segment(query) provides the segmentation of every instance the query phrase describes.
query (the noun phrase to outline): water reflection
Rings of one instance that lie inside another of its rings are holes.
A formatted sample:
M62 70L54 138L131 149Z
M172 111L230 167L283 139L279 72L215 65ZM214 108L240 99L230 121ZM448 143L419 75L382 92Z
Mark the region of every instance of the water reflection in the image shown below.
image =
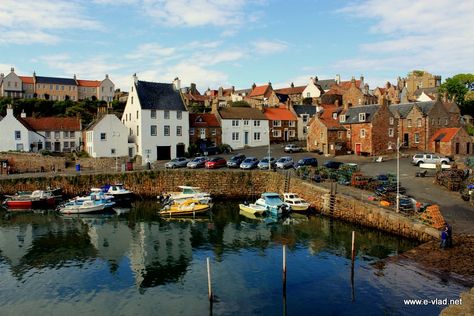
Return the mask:
M158 291L162 297L159 304L166 305L163 300L183 300L178 306L166 307L166 311L186 314L193 309L183 302L193 302L205 292L205 277L202 267L206 256L212 257L214 262L214 279L221 280L216 289L225 299L217 307L224 314L238 314L242 309L233 312L233 305L254 297L258 306L246 307L249 313L275 314L282 311L263 302L276 293L274 289L281 289L281 282L274 282L274 278L281 278L281 244L286 244L288 248L289 274L288 293L302 292L299 296L304 300L308 288L314 286L312 282L317 282L338 292L351 285L347 266L351 256L351 230L357 230L357 261L370 263L413 247L415 242L371 230L317 216L297 216L283 223L274 223L246 218L240 215L236 204L228 203L216 204L212 216L187 219L162 219L155 214L159 208L154 202L141 202L123 216L60 216L56 214L4 214L0 219L0 275L8 277L0 281L0 301L8 301L9 311L17 311L24 304L21 294L28 293L51 304L45 304L46 311L53 306L58 299L72 305L68 296L57 289L67 285L77 291L93 291L94 295L124 295L118 293L125 291L129 300L152 308ZM55 275L47 285L55 297L48 297L44 292L44 279L37 274ZM21 293L17 296L4 294L13 288ZM79 310L90 312L86 303ZM336 271L346 271L334 279ZM365 288L372 288L371 282L366 281ZM376 272L380 267L366 266ZM206 307L195 302L196 309ZM140 301L139 296L146 296L146 302ZM155 294L151 297L147 297L147 290Z

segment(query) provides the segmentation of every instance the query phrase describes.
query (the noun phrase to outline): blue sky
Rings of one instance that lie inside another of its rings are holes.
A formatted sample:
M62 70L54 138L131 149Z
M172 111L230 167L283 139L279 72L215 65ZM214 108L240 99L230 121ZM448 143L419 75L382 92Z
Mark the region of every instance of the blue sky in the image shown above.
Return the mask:
M34 70L39 75L72 77L75 73L80 79L102 79L107 73L120 89L128 90L131 75L136 72L140 80L171 82L177 75L185 86L194 81L200 90L233 85L237 88L249 88L253 82L260 84L270 82L277 87L287 86L291 82L304 85L312 75L326 80L340 74L343 80L363 75L372 89L405 74L414 69L423 69L445 78L461 72L474 72L474 1L431 0L427 1L399 0L390 2L375 0L344 1L340 0L297 0L293 1L275 0L75 0L1 0L0 17L0 72L8 73L13 65L18 75L31 75Z

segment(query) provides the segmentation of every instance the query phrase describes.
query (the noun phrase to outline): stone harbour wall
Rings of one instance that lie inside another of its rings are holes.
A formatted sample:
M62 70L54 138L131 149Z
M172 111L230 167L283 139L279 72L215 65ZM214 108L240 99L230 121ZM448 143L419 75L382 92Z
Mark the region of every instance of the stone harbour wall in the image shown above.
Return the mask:
M36 153L19 153L13 152L11 153L0 153L0 160L8 160L8 164L10 165L12 172L41 172L42 168L45 171L57 170L61 170L65 168L66 159L64 157L44 156L40 154ZM2 175L6 173L6 169L4 171L1 165L0 167Z
M284 192L287 179L285 175L275 172L252 172L225 170L154 170L150 171L105 174L64 176L57 176L26 179L6 179L0 181L0 194L13 194L20 190L31 190L49 187L53 188L61 187L64 193L70 196L87 193L91 187L96 187L109 183L122 183L143 198L154 198L163 192L176 191L179 185L197 186L204 190L210 192L216 199L248 199L253 202L262 192ZM427 241L439 237L439 232L433 228L397 213L390 209L365 202L350 196L339 194L331 195L330 190L296 178L291 178L289 182L289 191L298 194L312 204L316 211L324 215L365 226L371 227L395 234L422 241Z

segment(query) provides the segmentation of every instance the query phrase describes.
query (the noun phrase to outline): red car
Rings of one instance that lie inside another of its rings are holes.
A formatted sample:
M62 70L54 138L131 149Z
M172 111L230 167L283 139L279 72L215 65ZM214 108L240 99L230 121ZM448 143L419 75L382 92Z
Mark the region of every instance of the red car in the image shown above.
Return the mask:
M213 158L212 158L205 163L205 168L210 169L214 169L218 168L225 167L227 163L225 159L221 157L215 157Z

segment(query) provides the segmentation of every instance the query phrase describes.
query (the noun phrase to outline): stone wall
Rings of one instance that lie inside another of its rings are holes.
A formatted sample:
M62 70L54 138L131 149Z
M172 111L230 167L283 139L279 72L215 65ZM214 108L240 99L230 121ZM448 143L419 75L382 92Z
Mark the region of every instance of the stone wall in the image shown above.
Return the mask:
M61 187L64 193L71 196L86 193L92 188L108 183L121 182L142 197L154 198L163 192L176 190L178 185L184 185L197 186L210 193L218 199L249 199L253 201L263 192L276 192L283 193L285 189L285 175L275 172L249 172L218 170L161 170L157 171L130 172L119 174L83 175L60 177L61 176L24 179L8 179L0 181L0 194L12 194L20 190L31 190L49 187ZM327 189L296 178L290 178L289 191L297 193L311 203L317 212L339 219L386 231L395 234L423 241L437 238L439 234L437 230L396 213L392 210L368 203L339 193L331 197L331 192ZM334 207L329 204L332 198Z
M42 168L46 171L51 171L54 167L56 171L65 168L66 159L62 157L44 156L37 153L6 153L0 153L0 160L8 160L8 164L10 165L12 171L24 173L25 172L41 172ZM2 173L5 173L5 170L2 170Z

